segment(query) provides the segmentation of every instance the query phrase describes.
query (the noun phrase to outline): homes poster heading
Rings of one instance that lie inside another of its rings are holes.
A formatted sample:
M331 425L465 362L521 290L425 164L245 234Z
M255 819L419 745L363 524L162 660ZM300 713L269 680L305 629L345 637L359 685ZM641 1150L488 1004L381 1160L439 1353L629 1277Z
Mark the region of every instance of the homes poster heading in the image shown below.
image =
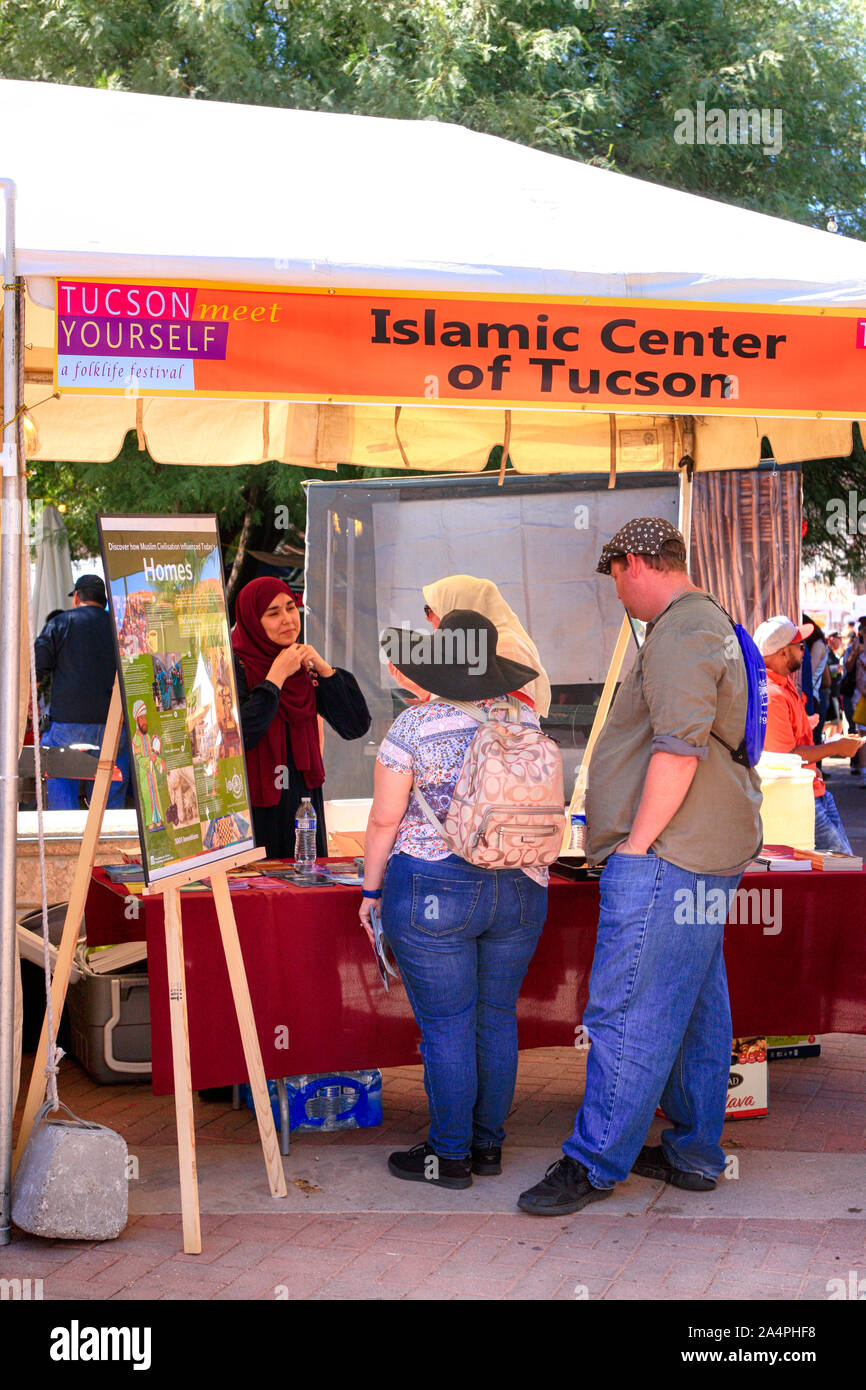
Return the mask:
M55 386L61 394L270 399L546 409L600 409L620 412L859 417L866 413L866 317L861 309L752 307L680 302L412 294L87 280L57 280Z

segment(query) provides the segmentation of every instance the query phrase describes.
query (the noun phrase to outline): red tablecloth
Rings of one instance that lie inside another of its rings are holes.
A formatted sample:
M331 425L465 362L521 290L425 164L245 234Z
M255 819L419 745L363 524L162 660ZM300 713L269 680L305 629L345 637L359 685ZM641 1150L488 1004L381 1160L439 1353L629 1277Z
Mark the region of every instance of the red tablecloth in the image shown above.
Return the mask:
M420 1060L417 1028L401 985L385 994L370 947L357 921L358 889L344 886L302 888L272 881L231 892L267 1076L412 1064ZM781 931L767 935L761 925L728 925L725 944L735 1035L842 1032L866 1033L866 871L859 873L779 873L749 876L743 886L781 891ZM574 882L551 877L548 918L517 1007L521 1048L572 1044L586 1003L598 912L598 881ZM207 894L181 893L193 1087L216 1087L247 1079L213 901ZM154 1092L161 1095L172 1090L169 1014L162 897L141 899L138 920L125 918L124 887L111 884L99 867L94 872L86 907L87 936L91 945L147 938L149 964Z

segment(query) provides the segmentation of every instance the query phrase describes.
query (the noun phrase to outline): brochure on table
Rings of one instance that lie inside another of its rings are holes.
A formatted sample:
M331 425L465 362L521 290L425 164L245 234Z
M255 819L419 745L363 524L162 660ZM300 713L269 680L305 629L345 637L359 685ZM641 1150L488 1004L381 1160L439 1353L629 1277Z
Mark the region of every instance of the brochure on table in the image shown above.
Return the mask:
M102 516L98 518L104 571L113 621L145 880L156 883L178 872L207 867L254 846L217 521L215 516L164 517Z

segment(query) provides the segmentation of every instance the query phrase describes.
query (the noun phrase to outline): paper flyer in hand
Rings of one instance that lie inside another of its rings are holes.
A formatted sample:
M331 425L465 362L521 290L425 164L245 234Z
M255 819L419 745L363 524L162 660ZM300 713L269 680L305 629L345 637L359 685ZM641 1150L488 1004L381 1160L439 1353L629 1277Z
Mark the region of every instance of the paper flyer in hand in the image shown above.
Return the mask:
M389 958L389 946L383 932L380 906L375 902L371 909L371 922L374 933L374 950L381 979L386 991L390 990L389 976L395 979L399 979L399 974Z

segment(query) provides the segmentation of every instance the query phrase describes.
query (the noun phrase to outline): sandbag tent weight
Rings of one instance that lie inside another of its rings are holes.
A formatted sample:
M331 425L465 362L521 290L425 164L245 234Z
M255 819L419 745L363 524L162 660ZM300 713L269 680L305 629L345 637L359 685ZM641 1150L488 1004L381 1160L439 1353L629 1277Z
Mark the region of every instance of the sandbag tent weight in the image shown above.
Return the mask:
M184 1245L185 1254L201 1253L201 1242L181 911L180 888L185 884L202 881L202 868L179 872L143 889L147 895L162 894L164 905L173 1066ZM264 857L265 851L259 848L227 857L208 869L253 1098L270 1189L274 1197L286 1197L287 1191L250 998L226 873ZM77 864L52 984L52 1009L55 1020L62 1013L75 946L78 937L122 727L120 683L115 681L81 849ZM43 1100L45 1085L44 1069L48 1046L47 1025L43 1024L14 1160L17 1168Z

